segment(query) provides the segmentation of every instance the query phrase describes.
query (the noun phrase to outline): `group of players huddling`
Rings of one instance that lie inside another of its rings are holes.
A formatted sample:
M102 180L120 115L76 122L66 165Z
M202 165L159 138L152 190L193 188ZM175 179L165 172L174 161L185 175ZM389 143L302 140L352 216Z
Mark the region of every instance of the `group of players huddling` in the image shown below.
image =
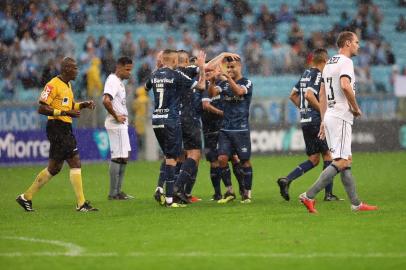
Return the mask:
M195 65L191 65L187 51L164 50L157 56L157 67L146 84L146 90L152 90L154 94L154 110L152 116L152 126L164 156L154 197L160 204L170 207L183 207L188 203L200 200L191 194L196 179L202 146L202 125L203 129L206 157L210 164L210 175L215 192L212 198L220 203L226 203L236 198L231 181L231 175L228 161L232 159L234 172L238 181L243 204L251 202L252 168L250 163L251 147L248 121L250 104L252 95L252 83L241 75L241 60L238 55L231 53L223 53L206 63L206 57L204 52L200 52L195 61ZM223 196L221 192L221 179L227 190ZM183 159L183 149L186 155Z
M201 200L192 195L201 155L203 132L205 156L210 163L210 176L214 190L213 200L219 203L227 203L236 199L231 180L230 161L238 184L242 203L251 203L252 195L253 169L250 161L251 149L249 122L249 112L253 89L252 82L242 75L242 61L238 54L230 53L222 53L206 63L206 54L201 50L197 57L190 58L188 52L166 49L157 55L156 69L147 81L145 87L147 91L153 91L154 99L154 109L152 115L152 127L164 156L154 197L160 205L173 208L183 207L187 204ZM310 213L316 213L314 198L321 189L325 188L325 201L339 201L340 199L332 193L334 176L340 173L345 190L350 200L352 210L357 211L377 210L376 206L367 205L359 200L355 188L355 184L351 171L352 160L351 141L353 118L363 115L355 99L354 83L355 79L352 57L358 54L359 44L357 36L351 32L341 32L337 39L338 53L329 59L325 49L316 49L313 54L313 62L310 68L306 69L290 95L290 99L300 109L301 121L308 160L302 163L286 176L277 180L281 195L286 200L290 200L289 187L292 181L318 165L321 154L324 162L323 170L318 179L307 192L301 194L299 199ZM49 166L38 174L32 186L24 193L17 197L17 202L27 211L33 211L31 200L34 194L60 170L65 159L71 167L70 178L77 196L77 210L84 212L98 210L85 201L83 193L79 158L74 137L71 130L71 118L80 116L78 111L84 108L94 109L93 101L74 103L70 81L77 76L77 68L74 59L65 58L61 74L48 83L41 96L39 112L49 116L47 131L51 146ZM115 74L121 79L125 79L129 76L132 66L131 60L121 58ZM126 199L130 197L116 189L116 194L110 194L109 199ZM123 166L115 171L124 171L127 155L120 155ZM221 190L221 180L226 188L224 195ZM108 92L110 101L115 99L115 95ZM107 106L107 111L115 115L114 110ZM69 98L59 98L69 94ZM131 149L127 147L122 151Z

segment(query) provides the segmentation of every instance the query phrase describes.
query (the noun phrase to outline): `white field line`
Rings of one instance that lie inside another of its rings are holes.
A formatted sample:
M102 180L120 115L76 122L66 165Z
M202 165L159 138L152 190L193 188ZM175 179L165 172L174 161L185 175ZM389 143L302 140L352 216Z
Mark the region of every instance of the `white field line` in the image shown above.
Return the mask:
M64 252L54 252L50 251L38 252L12 252L0 253L0 257L28 257L33 256L46 257L181 257L179 258L191 257L195 258L200 257L219 257L230 258L239 257L262 258L279 258L302 259L325 258L406 258L406 253L384 253L380 252L362 253L340 253L316 252L304 254L296 253L276 253L272 252L264 253L248 253L244 252L226 253L204 252L194 251L196 252L133 252L120 254L116 252L107 252L97 253L85 252L84 248L72 243L55 240L49 240L24 237L1 237L4 239L33 242L36 243L43 243L63 247L67 250Z
M62 247L66 249L66 251L60 254L66 254L63 256L77 256L84 252L84 249L81 247L72 243L60 241L58 240L49 240L33 238L23 237L4 237L2 238L12 240L25 241L39 243L43 243ZM58 252L50 252L50 254L58 254ZM47 253L49 252L44 252Z

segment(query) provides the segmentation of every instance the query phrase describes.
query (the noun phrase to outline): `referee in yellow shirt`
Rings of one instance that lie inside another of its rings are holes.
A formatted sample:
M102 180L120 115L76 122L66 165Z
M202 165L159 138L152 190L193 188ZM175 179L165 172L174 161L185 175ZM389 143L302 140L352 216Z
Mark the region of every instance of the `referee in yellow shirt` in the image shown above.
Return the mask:
M48 116L48 120L46 130L47 136L50 143L49 161L48 166L39 173L31 186L22 194L18 196L16 202L27 211L34 211L32 207L32 198L40 189L44 185L54 176L59 173L65 160L68 164L70 168L70 180L76 195L77 203L76 210L82 212L95 211L99 210L91 206L89 201L86 201L83 193L81 171L81 164L76 141L72 131L72 118L76 118L80 116L80 110L85 108L94 109L95 105L93 101L86 101L79 103L75 103L72 88L70 81L76 79L78 72L77 64L75 60L66 56L62 61L61 66L61 73L49 81L40 95L38 113Z

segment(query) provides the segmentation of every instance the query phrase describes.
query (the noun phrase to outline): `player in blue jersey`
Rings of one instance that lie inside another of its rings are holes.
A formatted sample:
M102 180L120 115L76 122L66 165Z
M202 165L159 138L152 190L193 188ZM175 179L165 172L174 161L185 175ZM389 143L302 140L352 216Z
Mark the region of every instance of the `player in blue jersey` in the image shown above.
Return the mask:
M198 164L201 156L201 149L202 145L201 138L201 125L200 121L201 109L201 91L192 90L194 91L181 91L180 106L183 146L186 153L184 158L183 153L177 161L175 173L175 185L176 195L175 199L184 203L195 202L201 199L191 195L196 178L198 168ZM178 60L177 69L193 79L199 75L200 69L197 65L191 64L188 52L181 50L176 52L178 53ZM224 52L214 58L205 64L205 70L212 70L219 65L224 57L239 58L238 54ZM158 184L158 188L163 187L164 165L164 161L161 166ZM157 56L158 66L160 65L159 55Z
M183 91L190 91L194 88L204 89L205 85L205 76L204 72L205 54L201 51L198 57L197 64L201 68L199 72L199 82L193 80L183 73L179 71L175 70L178 62L178 56L176 51L167 49L163 51L160 57L160 67L152 73L151 78L146 82L146 90L153 90L154 96L154 110L152 116L152 123L153 129L159 144L164 154L165 162L163 170L163 177L166 187L166 199L163 195L163 188L158 185L155 195L155 199L157 199L161 205L165 205L169 207L178 207L182 205L173 202L174 173L175 173L176 160L181 154L182 135L179 112L180 108L180 96Z
M300 109L301 125L306 147L306 153L309 159L300 164L285 177L280 178L276 181L280 188L280 194L286 201L290 201L289 192L289 187L292 182L299 177L319 164L321 155L324 162L323 169L329 166L332 162L332 158L326 140L318 137L321 121L319 99L320 86L322 82L322 71L328 59L328 54L326 50L321 48L315 50L313 53L312 67L305 70L299 81L292 90L290 96L290 100ZM325 189L324 201L336 201L340 199L332 193L333 187L332 181Z
M246 78L242 76L242 65L240 59L234 59L227 57L225 59L227 67L227 72L223 73L222 80L218 85L211 85L209 88L210 97L214 97L220 93L223 107L224 116L221 128L219 132L218 145L218 158L221 176L226 186L227 190L222 199L217 202L222 203L226 203L235 199L236 197L233 190L231 182L231 174L228 165L229 158L234 152L238 157L242 166L241 170L244 178L244 189L242 200L243 204L251 202L252 177L252 168L250 160L251 152L251 147L249 123L249 107L251 102L253 87L252 82Z
M209 96L208 91L203 91L201 101L203 110L201 119L202 119L204 142L205 148L204 148L206 159L210 164L210 177L214 190L214 194L211 200L218 201L222 199L221 186L221 177L218 159L218 153L217 148L219 132L222 126L223 118L223 108L220 94L211 98ZM232 158L233 172L239 184L240 194L242 194L245 189L243 183L243 176L239 160L237 156L233 154ZM217 71L212 71L210 72L206 72L206 79L209 81L207 86L216 84Z
M183 148L186 153L186 157L183 161L179 160L176 166L180 169L178 177L175 184L176 198L185 203L200 201L200 199L192 195L192 190L195 183L198 169L198 166L201 155L202 142L201 137L201 127L199 107L196 103L196 99L200 99L201 91L194 89L191 91L182 91L180 98L181 107L180 108L180 115L182 131ZM178 53L178 64L177 69L191 78L196 78L199 73L199 68L195 65L190 65L189 58L189 53L181 49Z

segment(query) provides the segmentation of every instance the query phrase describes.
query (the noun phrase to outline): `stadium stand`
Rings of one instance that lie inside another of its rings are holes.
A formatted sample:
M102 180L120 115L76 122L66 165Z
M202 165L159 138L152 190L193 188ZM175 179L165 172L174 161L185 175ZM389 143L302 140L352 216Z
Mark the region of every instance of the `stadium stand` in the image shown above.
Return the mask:
M326 46L331 54L335 51L332 37L343 28L350 28L363 34L362 46L367 52L366 69L359 71L370 75L375 86L361 94L381 94L392 95L392 85L390 81L394 63L403 72L406 61L406 33L395 32L396 23L400 15L404 14L405 7L398 7L396 1L387 0L375 1L335 1L331 0L319 1L325 3L325 10L318 14L310 9L303 11L302 1L297 0L289 1L289 6L285 5L286 1L279 0L269 1L251 0L245 1L159 1L152 5L153 1L129 1L127 6L115 6L113 1L105 1L103 5L96 1L71 0L73 1L58 1L22 1L21 7L12 6L11 1L2 1L0 15L1 34L0 57L2 64L0 82L0 99L10 100L10 94L5 94L6 79L13 82L12 98L16 100L32 100L37 96L41 83L45 64L39 61L42 57L51 58L57 63L65 49L57 42L62 31L74 45L74 56L78 59L80 66L80 77L76 83L77 88L85 88L86 73L92 57L99 57L102 61L102 78L106 77L106 68L109 58L118 56L120 52L120 44L126 32L131 32L136 49L135 60L136 66L134 76L143 63L147 63L152 68L156 51L165 47L184 48L195 52L201 47L205 48L210 57L226 49L242 54L244 59L261 59L251 63L261 67L249 69L255 85L255 97L282 97L287 96L299 73L311 58L311 47ZM33 56L23 57L20 47L22 34L28 29L37 48ZM112 55L98 45L98 38L105 36L112 47ZM258 18L262 9L268 9L270 15L266 18L269 29L262 27ZM22 81L24 71L36 79L27 85ZM22 70L20 63L26 63L31 57L36 66L28 66L27 70ZM259 47L248 49L254 40L259 42ZM347 15L347 21L340 19L344 11ZM50 36L51 41L43 40L42 36ZM296 21L299 29L291 31ZM94 37L94 41L88 42L90 36ZM358 22L357 14L363 14ZM134 84L138 85L142 83L135 80ZM46 15L53 15L48 21ZM147 3L143 7L140 3ZM46 5L50 2L50 8Z

